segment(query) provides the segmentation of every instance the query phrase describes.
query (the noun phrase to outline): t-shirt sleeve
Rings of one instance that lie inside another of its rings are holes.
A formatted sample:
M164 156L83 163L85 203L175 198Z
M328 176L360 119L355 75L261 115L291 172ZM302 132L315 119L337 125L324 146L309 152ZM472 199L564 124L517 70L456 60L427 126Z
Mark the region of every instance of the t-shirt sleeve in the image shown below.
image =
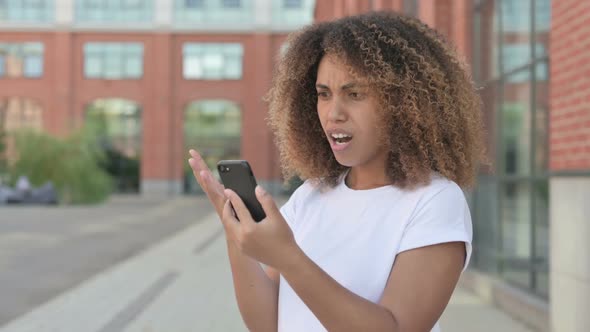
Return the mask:
M466 255L464 270L468 265L472 250L472 223L468 205L463 192L454 182L450 183L438 191L431 195L426 195L417 205L415 210L406 227L402 237L398 253L417 248L436 244L459 241L465 243Z
M295 216L295 200L294 193L288 200L280 209L280 211L283 217L292 229L293 229L293 223Z

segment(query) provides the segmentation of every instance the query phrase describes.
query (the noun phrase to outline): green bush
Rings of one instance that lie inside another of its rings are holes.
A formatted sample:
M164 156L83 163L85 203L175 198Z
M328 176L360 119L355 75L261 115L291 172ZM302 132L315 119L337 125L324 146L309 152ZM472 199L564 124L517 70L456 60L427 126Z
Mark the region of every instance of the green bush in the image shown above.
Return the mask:
M113 181L110 177L99 165L105 158L104 153L98 145L94 131L88 130L79 131L63 139L57 138L44 133L26 130L15 132L15 144L18 160L8 167L13 184L19 176L23 175L27 176L33 186L39 186L50 180L55 185L60 197L60 202L73 204L84 203L97 203L106 199L112 190Z
M5 153L6 149L6 133L3 127L3 125L1 121L0 124L0 183L2 183L2 180L3 176L7 171L7 165Z

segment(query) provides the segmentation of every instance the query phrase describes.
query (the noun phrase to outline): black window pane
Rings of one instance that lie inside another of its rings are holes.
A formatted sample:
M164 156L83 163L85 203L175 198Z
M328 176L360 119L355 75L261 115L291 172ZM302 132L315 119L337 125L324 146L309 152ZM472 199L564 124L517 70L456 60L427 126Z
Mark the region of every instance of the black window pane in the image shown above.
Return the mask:
M519 175L526 175L530 174L531 140L531 85L528 79L530 76L530 71L526 69L507 77L503 89L503 101L500 108L501 116L501 121L500 125L501 137L500 146L502 153L501 158L501 171L506 174Z
M284 8L293 9L301 8L302 6L302 0L283 0Z
M184 0L184 4L185 8L203 8L204 6L204 0Z
M536 282L536 287L535 291L540 295L544 297L548 297L549 291L549 181L546 179L535 183L534 189L535 211L536 216L534 222L535 241L534 266L534 270Z
M531 288L531 236L532 232L530 211L531 211L530 203L531 199L530 188L529 184L525 181L516 181L501 184L501 204L500 219L502 230L502 249L500 263L501 275L510 282L525 288Z
M223 7L228 8L240 8L241 6L240 0L222 0L222 3Z

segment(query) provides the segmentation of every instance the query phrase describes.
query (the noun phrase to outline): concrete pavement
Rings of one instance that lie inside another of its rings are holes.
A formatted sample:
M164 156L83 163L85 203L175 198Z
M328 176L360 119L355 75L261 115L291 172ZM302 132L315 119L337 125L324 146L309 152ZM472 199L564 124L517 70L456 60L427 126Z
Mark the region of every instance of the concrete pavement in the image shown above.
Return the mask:
M0 328L0 332L148 332L245 331L233 294L231 275L221 226L215 216L210 215L191 227L92 278L55 298L44 305ZM457 289L441 321L443 331L465 332L478 331L531 332L503 313L487 304L463 289Z

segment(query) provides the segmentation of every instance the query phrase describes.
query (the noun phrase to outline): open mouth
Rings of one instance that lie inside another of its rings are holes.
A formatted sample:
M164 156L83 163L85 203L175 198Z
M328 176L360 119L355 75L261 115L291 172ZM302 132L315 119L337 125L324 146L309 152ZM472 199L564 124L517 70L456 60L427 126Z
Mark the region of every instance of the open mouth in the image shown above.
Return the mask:
M352 135L345 134L341 133L334 133L329 135L331 139L333 144L337 146L344 146L348 144L352 139Z

